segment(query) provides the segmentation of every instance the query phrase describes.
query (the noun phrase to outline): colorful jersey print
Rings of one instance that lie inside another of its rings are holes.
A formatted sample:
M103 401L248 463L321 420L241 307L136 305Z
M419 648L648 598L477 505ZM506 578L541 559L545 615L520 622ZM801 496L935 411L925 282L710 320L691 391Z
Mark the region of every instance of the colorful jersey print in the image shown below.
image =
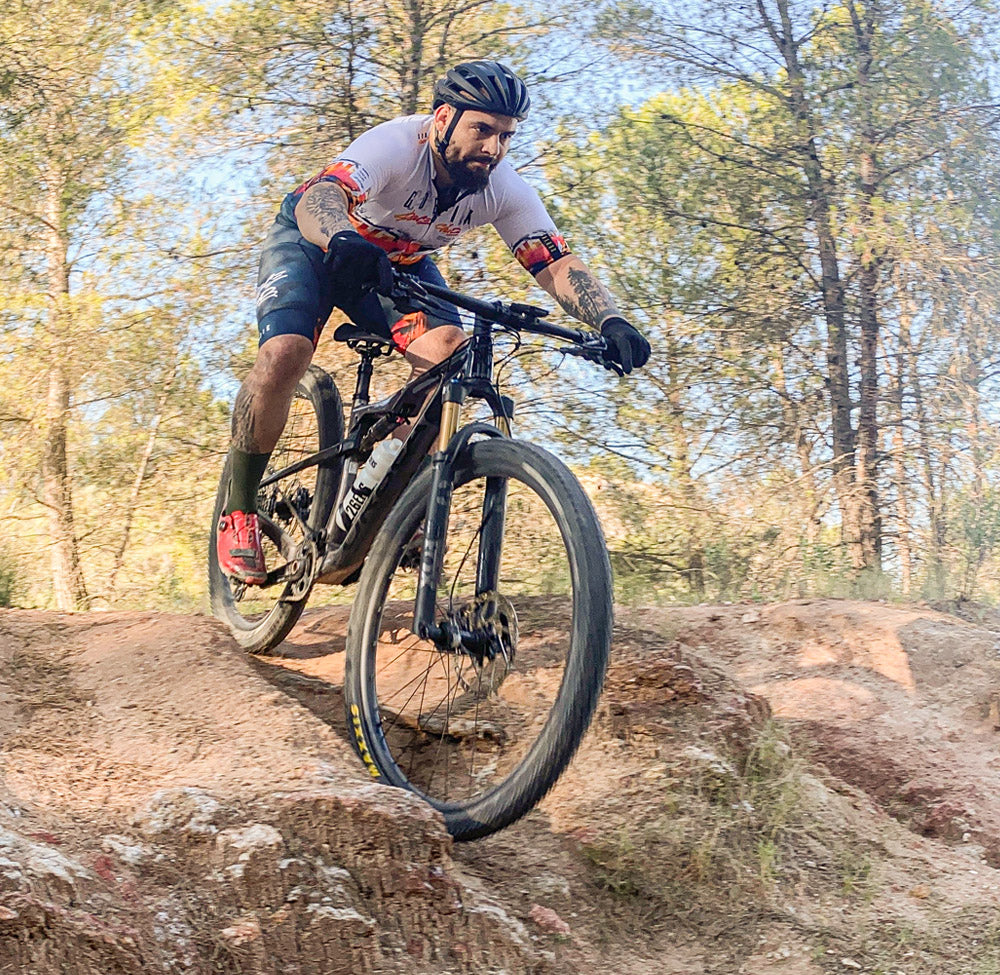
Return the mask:
M336 181L347 193L349 218L359 234L386 250L393 261L412 265L431 252L456 240L468 229L491 223L522 265L534 274L570 252L564 238L558 233L537 193L505 159L496 167L485 189L460 198L451 208L438 213L438 199L433 180L434 170L429 139L432 116L419 114L383 123L361 135L331 165L284 197L280 215L294 227L294 209L303 192L320 181Z

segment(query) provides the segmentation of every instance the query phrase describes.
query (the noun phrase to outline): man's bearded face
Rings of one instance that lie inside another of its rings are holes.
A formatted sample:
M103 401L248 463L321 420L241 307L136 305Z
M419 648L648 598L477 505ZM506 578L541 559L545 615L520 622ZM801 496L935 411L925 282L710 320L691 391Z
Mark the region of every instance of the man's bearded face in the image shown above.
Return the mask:
M509 117L470 110L465 110L460 117L443 156L443 162L449 176L457 187L473 191L483 190L488 184L491 174L506 154L517 126L517 120Z

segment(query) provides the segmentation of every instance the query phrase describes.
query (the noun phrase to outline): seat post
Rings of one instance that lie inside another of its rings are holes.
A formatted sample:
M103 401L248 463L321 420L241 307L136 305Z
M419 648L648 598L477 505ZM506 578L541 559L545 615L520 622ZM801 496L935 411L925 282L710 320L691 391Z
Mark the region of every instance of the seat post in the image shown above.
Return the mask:
M361 358L357 368L356 385L353 400L353 406L367 405L370 400L370 384L373 371L373 361L381 353L376 349L369 347L356 348Z
M370 400L370 384L373 373L373 363L376 358L390 355L392 350L383 342L373 338L370 341L360 337L346 340L348 347L357 352L361 360L358 365L355 391L352 406L363 406L368 404ZM334 339L338 338L335 332Z

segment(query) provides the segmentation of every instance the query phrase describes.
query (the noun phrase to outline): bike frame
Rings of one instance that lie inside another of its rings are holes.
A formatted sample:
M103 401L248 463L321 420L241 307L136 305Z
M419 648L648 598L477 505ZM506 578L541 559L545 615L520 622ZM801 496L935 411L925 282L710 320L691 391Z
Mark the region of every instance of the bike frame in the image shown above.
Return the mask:
M483 650L476 635L461 632L454 623L434 620L438 583L441 575L456 460L474 436L509 437L514 401L501 395L493 380L494 357L493 326L563 339L588 358L599 358L605 345L598 335L541 321L547 310L528 305L487 302L398 274L394 295L429 311L442 300L474 313L473 330L469 341L451 357L427 370L383 403L369 404L369 391L374 359L390 354L387 340L351 326L342 326L344 338L361 356L347 434L340 442L269 475L261 482L263 487L312 466L330 465L342 459L338 494L327 522L319 532L304 526L306 537L302 550L266 584L290 584L282 599L293 601L305 599L314 583L335 584L352 581L385 519L431 451L432 477L426 515L413 628L420 637L452 649ZM357 471L377 442L388 437L399 424L411 420L413 425L398 456L351 523L345 537L328 548L339 503L350 488ZM486 597L497 588L506 503L506 481L502 478L487 478L477 565L476 595ZM493 411L495 425L484 423L461 424L461 408L469 396L484 400Z

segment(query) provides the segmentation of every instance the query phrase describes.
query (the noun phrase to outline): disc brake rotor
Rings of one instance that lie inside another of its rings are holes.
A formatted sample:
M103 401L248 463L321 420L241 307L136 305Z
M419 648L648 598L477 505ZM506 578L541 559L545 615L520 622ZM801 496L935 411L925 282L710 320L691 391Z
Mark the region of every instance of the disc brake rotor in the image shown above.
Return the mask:
M485 654L455 656L453 663L458 682L464 690L473 692L481 697L496 693L512 668L519 636L516 612L512 603L506 596L496 592L490 592L479 595L459 612L459 622L463 629L483 633L487 638L489 649ZM474 666L470 671L469 662Z

